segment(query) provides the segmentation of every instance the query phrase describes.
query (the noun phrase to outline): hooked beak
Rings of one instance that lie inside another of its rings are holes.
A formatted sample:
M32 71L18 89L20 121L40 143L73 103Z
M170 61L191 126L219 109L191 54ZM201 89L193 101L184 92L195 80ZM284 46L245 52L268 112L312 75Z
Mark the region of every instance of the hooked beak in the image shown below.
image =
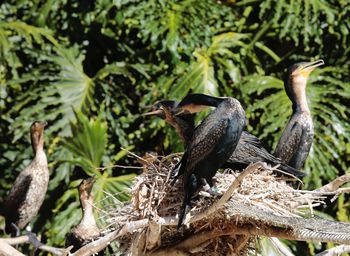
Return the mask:
M143 113L142 116L157 116L162 114L163 112L163 110L161 109L157 109L159 110L150 111L152 112Z
M306 71L311 72L313 70L317 67L325 64L323 60L321 60L323 59L312 62L307 63L302 69L302 71Z

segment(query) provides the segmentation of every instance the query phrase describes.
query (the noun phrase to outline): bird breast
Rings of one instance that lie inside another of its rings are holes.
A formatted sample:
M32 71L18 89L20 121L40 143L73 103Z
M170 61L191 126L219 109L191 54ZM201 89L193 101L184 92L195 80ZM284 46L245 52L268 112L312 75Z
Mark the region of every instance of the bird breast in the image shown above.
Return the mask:
M18 224L17 224L19 228L24 228L29 221L36 216L44 200L48 185L49 177L49 173L47 165L42 165L34 160L23 172L25 173L28 172L32 179L30 184L23 204L19 210L20 219Z

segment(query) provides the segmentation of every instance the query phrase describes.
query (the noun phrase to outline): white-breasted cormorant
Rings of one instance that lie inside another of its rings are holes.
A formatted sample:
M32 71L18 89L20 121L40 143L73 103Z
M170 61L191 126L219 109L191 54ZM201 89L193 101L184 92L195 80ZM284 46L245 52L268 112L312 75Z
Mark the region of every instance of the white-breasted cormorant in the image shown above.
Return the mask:
M216 107L195 129L190 141L187 145L186 150L180 162L181 164L179 172L184 174L183 184L185 193L183 203L180 210L178 228L181 227L186 210L186 206L189 205L191 197L199 187L201 182L204 185L212 185L212 178L220 167L229 159L236 147L242 132L246 124L245 112L237 99L226 97L221 98L204 95L196 95L193 97L188 97L187 100L192 103L194 108L201 105L207 105Z
M77 251L78 249L94 240L97 240L100 236L100 230L97 226L93 212L93 199L92 190L95 180L92 176L91 178L85 179L81 182L78 188L79 192L81 208L82 208L82 217L78 225L72 228L72 230L67 234L66 239L66 245L68 246L72 245L74 246L71 252Z
M293 113L279 141L274 154L283 161L294 168L299 169L304 165L312 145L314 133L313 123L307 101L306 92L306 88L308 76L315 68L324 64L324 60L320 60L312 62L303 62L295 64L289 68L284 82L285 90L289 98L292 102L292 107Z
M36 121L31 126L30 130L31 136L31 144L35 155L33 160L31 162L17 177L4 203L4 214L6 221L5 231L8 233L18 233L18 229L23 229L33 218L37 216L39 210L44 200L48 185L49 179L49 173L46 155L43 148L44 144L44 128L47 124L46 122Z

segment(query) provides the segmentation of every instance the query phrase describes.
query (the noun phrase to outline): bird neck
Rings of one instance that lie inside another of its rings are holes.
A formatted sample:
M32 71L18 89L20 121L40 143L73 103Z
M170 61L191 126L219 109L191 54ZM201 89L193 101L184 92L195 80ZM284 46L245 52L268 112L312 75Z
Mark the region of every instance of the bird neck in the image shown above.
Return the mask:
M44 140L44 136L42 131L41 133L36 131L32 133L31 138L32 147L35 154L37 154L39 152L43 151Z
M177 120L173 126L177 131L185 145L191 140L193 132L195 128L194 118L192 114L187 114L189 115L180 116L176 118Z
M305 90L302 94L301 92L299 96L295 98L295 101L293 101L293 113L299 112L303 112L310 113L310 111L308 105Z
M292 102L292 105L293 113L298 113L303 112L310 113L309 107L307 102L306 91L307 78L303 77L300 76L288 81L285 83L285 87L287 94L289 98Z
M34 132L31 136L32 147L35 155L35 160L41 164L47 164L47 160L46 155L43 148L44 144L44 137L43 133L38 132Z
M87 199L81 199L82 213L83 214L82 219L80 223L80 225L85 226L97 226L96 223L93 213L93 200L91 196Z

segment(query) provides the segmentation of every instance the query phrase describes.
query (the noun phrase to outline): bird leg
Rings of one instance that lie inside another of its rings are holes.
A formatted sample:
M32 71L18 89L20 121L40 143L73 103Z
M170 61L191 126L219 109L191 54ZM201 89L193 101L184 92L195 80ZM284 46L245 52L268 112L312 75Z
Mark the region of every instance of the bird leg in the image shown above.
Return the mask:
M184 218L186 214L187 206L190 206L190 201L192 196L196 191L198 187L198 184L196 176L193 173L188 179L184 187L185 192L183 201L182 205L180 209L179 217L179 221L177 227L178 230L181 226L183 222Z
M17 238L20 234L20 229L19 228L15 223L11 222L11 225L15 231L15 235Z
M210 186L205 178L201 178L200 180L203 186L204 191L208 193L213 196L217 196L220 195L217 190L217 189L212 186L212 187Z
M32 232L28 231L27 233L28 239L29 237L29 242L33 245L34 249L35 252L39 247L43 245L37 238L35 234Z
M171 182L171 186L173 186L180 175L184 174L186 168L187 154L188 153L185 153L182 158L175 166L171 173L172 178L173 176L173 181ZM175 174L176 171L176 176Z
M178 178L180 174L179 175L179 170L181 166L181 161L180 161L175 165L174 169L171 170L170 178L172 179L171 186L173 186Z

